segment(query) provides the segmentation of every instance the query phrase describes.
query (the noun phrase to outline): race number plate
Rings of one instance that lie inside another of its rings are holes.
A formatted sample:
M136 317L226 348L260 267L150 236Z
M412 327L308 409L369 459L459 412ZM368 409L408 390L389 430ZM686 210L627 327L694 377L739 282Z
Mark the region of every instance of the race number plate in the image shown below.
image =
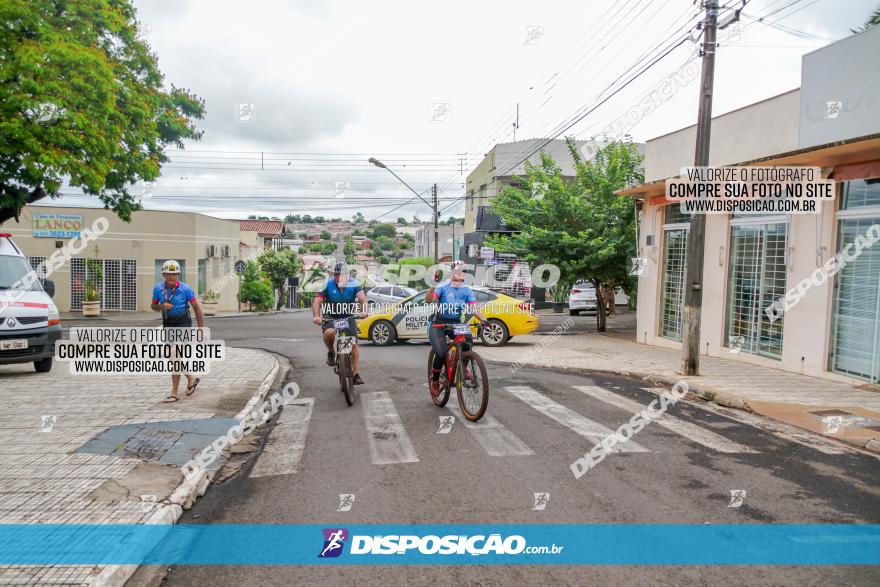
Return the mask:
M28 349L28 339L13 339L11 340L6 340L0 341L0 350L7 350Z
M348 329L349 325L349 320L347 319L340 319L338 320L334 320L334 321L333 325L336 330Z
M470 328L468 324L457 324L453 326L453 331L455 335L467 335L471 333Z
M353 339L350 337L343 337L338 340L338 354L342 355L346 355L351 353L353 343Z

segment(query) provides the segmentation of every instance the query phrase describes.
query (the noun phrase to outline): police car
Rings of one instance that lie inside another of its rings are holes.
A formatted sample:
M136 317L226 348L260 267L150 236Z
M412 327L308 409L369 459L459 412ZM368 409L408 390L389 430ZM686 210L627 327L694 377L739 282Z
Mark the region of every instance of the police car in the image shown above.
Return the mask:
M60 313L50 297L54 294L54 283L47 278L41 283L25 256L12 239L12 234L0 233L0 365L32 362L37 372L43 373L51 371L55 344L61 336Z
M358 320L358 339L369 340L378 346L386 346L402 340L427 339L428 322L435 312L435 306L425 302L426 290L397 303L384 307L378 305L370 311L367 318ZM534 307L531 300L522 300L482 287L471 286L482 314L487 318L488 326L481 331L480 341L487 346L498 346L506 344L513 336L528 334L536 330L539 325L539 318L534 313ZM472 329L475 333L476 318L472 318Z

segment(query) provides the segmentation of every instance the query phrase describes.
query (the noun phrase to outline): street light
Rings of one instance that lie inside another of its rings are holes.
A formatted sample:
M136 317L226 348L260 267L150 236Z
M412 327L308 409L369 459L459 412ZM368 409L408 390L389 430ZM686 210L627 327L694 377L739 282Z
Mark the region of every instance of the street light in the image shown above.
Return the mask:
M437 187L436 182L433 186L433 205L425 199L391 169L383 163L372 156L368 162L378 167L388 171L420 199L432 209L434 218L434 258L435 262L439 262L438 243L438 223L439 219L437 195Z

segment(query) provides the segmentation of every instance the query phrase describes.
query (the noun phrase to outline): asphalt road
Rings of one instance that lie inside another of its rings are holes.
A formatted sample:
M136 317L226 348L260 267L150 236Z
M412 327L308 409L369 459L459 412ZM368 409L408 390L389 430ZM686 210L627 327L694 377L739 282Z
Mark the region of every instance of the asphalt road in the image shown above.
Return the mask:
M353 407L346 406L319 340L319 329L303 314L210 320L214 335L230 345L260 348L288 357L292 367L287 377L302 387L301 399L314 398L308 427L291 412L288 426L270 425L260 432L260 446L236 475L212 487L180 521L184 523L317 523L329 526L362 523L554 523L577 524L630 523L880 523L880 470L877 459L808 434L794 434L757 417L695 401L679 401L660 422L649 424L632 439L643 451L612 454L578 480L569 465L595 444L583 430L597 423L613 430L629 418L633 401L644 406L656 397L647 383L602 375L592 377L526 369L512 373L505 365L489 364L492 387L488 414L501 426L501 432L469 429L458 419L449 434L438 434L440 418L451 414L431 404L425 383L427 343L413 342L387 347L362 346L364 384ZM164 578L170 585L459 584L528 584L811 585L880 583L878 567L704 566L385 566L176 566ZM400 418L394 435L374 430L376 412L395 425L394 413ZM355 494L351 511L338 512L339 494ZM545 510L535 510L534 493L550 493ZM746 490L740 507L731 507L731 490ZM701 544L657 544L657 548L701 548ZM140 572L132 584L151 582ZM299 462L296 440L305 441ZM575 320L595 323L594 316L581 316ZM265 544L266 549L289 548L282 544Z

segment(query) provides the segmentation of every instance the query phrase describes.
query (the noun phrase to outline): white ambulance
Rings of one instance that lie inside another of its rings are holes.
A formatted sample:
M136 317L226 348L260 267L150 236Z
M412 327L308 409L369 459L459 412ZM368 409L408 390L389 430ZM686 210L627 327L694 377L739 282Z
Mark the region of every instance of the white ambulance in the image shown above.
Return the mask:
M51 371L55 344L61 336L60 313L50 297L54 294L54 283L49 279L44 279L42 284L29 264L28 260L12 239L12 234L0 233L0 365L7 364L33 362L37 372L43 373Z

